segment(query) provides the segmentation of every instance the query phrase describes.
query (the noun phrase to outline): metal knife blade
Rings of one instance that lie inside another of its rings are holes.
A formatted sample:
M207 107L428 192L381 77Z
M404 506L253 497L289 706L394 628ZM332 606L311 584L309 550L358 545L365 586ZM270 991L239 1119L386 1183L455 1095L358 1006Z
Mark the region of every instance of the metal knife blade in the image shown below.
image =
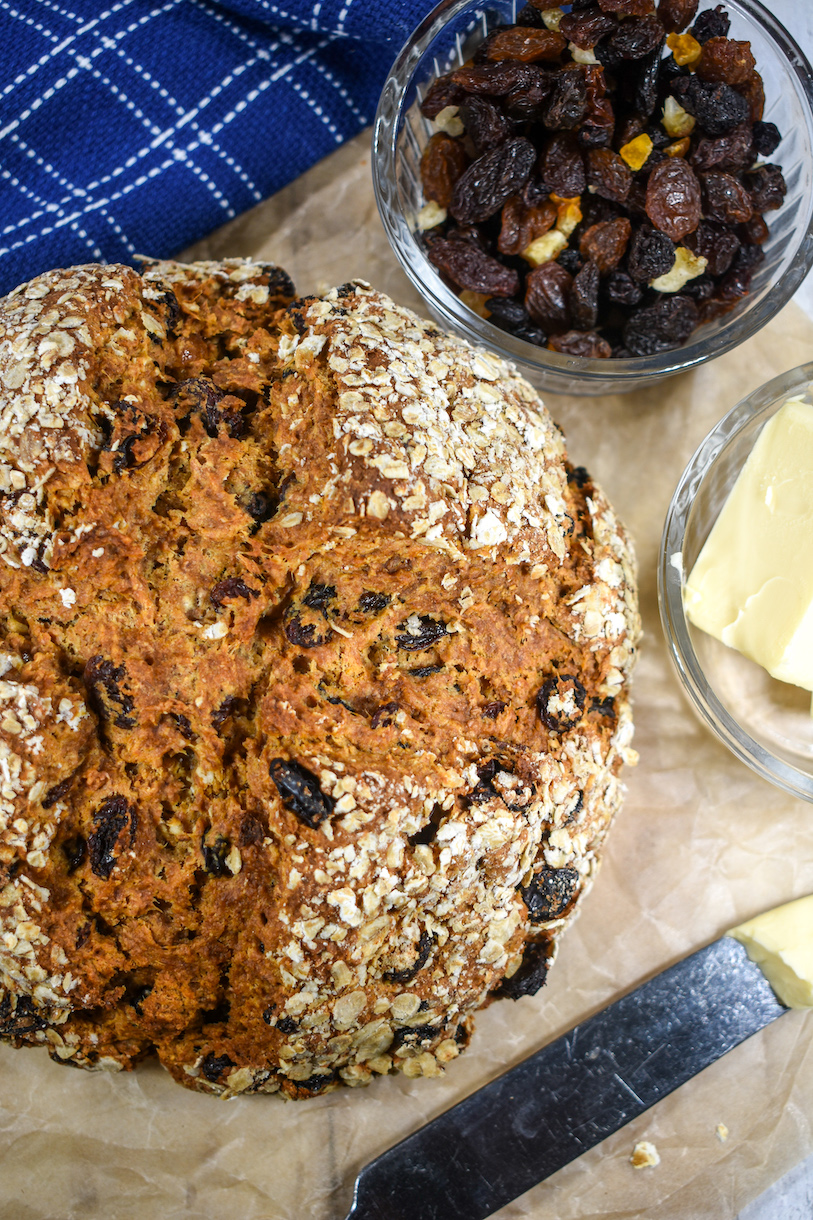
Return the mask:
M356 1179L353 1205L345 1220L482 1220L629 1122L734 1047L789 1010L779 1002L759 967L750 961L742 944L726 935L650 979L486 1085L365 1166Z

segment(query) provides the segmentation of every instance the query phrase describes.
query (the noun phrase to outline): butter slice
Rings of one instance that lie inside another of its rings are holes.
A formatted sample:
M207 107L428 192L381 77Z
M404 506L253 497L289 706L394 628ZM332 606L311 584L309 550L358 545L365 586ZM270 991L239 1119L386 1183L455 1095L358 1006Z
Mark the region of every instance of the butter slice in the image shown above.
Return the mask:
M687 617L698 627L763 666L774 678L813 691L813 406L792 398L764 426L691 572L683 594Z
M729 934L744 945L750 959L758 965L781 1002L791 1008L813 1008L813 895L808 895L767 912L731 930Z

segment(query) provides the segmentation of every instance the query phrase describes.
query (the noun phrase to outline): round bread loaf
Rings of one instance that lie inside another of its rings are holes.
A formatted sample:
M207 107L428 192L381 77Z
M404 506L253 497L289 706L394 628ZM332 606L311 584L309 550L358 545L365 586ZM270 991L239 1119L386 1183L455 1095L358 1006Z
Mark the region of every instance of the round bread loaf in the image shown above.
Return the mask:
M284 271L235 260L221 264L80 267L41 276L0 301L0 1035L16 1045L45 1044L55 1059L90 1068L128 1068L153 1052L181 1084L225 1095L263 1090L301 1098L397 1068L410 1076L437 1075L469 1039L472 1013L494 997L533 994L543 982L557 937L594 873L598 850L620 798L619 768L632 756L627 684L639 630L630 546L620 524L585 470L568 466L561 434L530 387L502 362L447 336L360 282L299 301Z

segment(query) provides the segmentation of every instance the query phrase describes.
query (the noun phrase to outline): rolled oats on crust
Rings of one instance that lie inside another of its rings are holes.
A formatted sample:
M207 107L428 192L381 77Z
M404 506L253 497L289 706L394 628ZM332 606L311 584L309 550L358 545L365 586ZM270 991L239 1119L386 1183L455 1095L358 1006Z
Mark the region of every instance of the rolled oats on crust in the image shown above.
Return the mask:
M594 874L599 848L620 800L620 767L633 758L627 688L639 632L632 554L625 533L587 471L568 465L562 437L531 387L501 361L444 334L359 281L303 300L280 269L236 260L221 264L80 267L39 276L0 303L0 1037L88 1068L128 1068L153 1052L180 1083L224 1096L261 1091L301 1098L396 1069L411 1077L439 1075L470 1038L472 1013L494 997L531 995L543 983L558 937Z

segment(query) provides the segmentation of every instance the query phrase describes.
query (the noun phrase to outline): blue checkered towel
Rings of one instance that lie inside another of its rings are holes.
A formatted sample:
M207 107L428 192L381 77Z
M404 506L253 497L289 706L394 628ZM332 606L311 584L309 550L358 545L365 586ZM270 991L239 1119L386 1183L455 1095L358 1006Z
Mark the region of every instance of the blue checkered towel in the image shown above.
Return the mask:
M138 252L167 257L271 194L372 121L379 93L399 48L429 5L426 0L237 0L120 0L106 6L98 0L0 0L0 294L48 268L90 261L131 261Z

